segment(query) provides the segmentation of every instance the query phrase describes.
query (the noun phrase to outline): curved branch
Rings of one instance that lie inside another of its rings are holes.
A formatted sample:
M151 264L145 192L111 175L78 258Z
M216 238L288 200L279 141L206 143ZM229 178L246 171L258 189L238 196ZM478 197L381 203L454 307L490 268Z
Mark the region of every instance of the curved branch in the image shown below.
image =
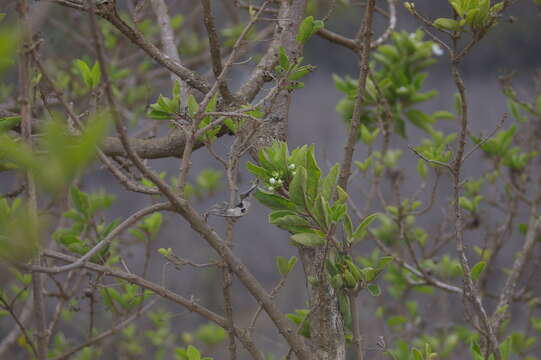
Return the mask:
M152 291L161 297L169 300L181 305L190 311L194 312L214 322L222 328L227 329L227 323L225 318L198 304L192 300L186 298L162 286L141 277L135 274L125 272L108 267L92 263L83 263L83 268L101 273L107 276L118 278ZM259 360L263 360L264 356L260 352L244 330L235 327L231 329L254 359ZM50 250L44 250L44 256L71 263L77 262L82 259Z
M125 36L157 62L168 69L183 80L190 86L206 94L210 89L208 82L199 74L187 68L159 50L156 46L143 37L140 31L124 21L117 13L114 3L105 3L105 4L97 6L95 10L96 14L107 20L113 25ZM54 0L56 3L82 11L87 11L83 4L77 1L58 0Z

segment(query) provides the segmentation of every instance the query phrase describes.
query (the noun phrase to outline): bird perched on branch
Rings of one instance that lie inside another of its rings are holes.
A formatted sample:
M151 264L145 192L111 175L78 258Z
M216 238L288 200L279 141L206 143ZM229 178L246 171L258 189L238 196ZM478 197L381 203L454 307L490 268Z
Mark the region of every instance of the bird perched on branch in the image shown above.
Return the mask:
M240 218L246 214L251 204L249 200L251 195L258 185L257 179L246 192L240 193L238 203L233 207L229 206L228 202L223 202L212 206L204 212L204 218L207 219L209 215L213 215L218 216L232 218Z

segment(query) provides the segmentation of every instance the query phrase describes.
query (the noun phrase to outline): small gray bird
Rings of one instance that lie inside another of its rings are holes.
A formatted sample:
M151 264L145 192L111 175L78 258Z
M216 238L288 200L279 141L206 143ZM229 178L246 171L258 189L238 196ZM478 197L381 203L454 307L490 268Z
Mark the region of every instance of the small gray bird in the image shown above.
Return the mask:
M207 219L209 215L213 215L218 216L232 218L240 218L246 214L251 204L249 200L251 195L258 185L258 180L252 184L252 185L247 191L240 194L239 197L239 202L233 207L229 207L227 202L216 204L212 206L204 212L204 218Z

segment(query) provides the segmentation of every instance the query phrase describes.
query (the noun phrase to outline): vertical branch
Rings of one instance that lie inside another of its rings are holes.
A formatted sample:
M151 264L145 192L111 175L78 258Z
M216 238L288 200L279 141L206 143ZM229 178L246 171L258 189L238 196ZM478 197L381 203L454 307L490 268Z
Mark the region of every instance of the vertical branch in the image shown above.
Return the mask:
M175 39L167 6L164 0L151 0L151 4L158 21L158 26L159 28L162 46L164 53L180 65L181 62L177 48L175 43ZM186 84L179 76L172 72L170 75L173 87L176 81L180 81L181 97L184 102L187 97L188 89Z
M464 237L463 214L459 202L461 187L461 173L469 124L466 88L460 73L459 66L463 55L457 55L454 50L451 54L452 58L452 72L453 80L458 91L461 100L460 131L458 147L452 166L453 184L453 206L455 221L455 237L456 245L464 275L464 293L471 302L482 324L488 344L487 353L493 353L496 360L500 360L501 357L498 348L498 341L495 332L485 308L483 306L481 297L471 275L471 268L466 253L464 241ZM454 49L457 48L458 39L454 37Z
M218 78L222 72L221 52L221 48L211 8L210 0L201 0L203 11L203 20L207 31L209 42L209 50L210 50L212 66L215 77ZM232 101L232 96L228 88L226 81L222 81L220 84L220 92L228 104Z
M29 52L31 47L31 25L28 16L29 9L26 0L19 0L17 8L20 17L23 42L19 60L19 99L21 111L21 131L23 139L31 149L32 147L32 118L30 98L30 63L31 57ZM32 285L33 293L34 313L37 331L37 360L45 360L47 356L47 332L45 312L45 307L43 295L44 284L43 275L38 273L32 273ZM37 208L37 197L35 184L33 176L28 170L25 175L26 179L26 184L25 188L27 196L31 220L31 226L36 226L38 213ZM41 260L40 254L35 261L39 264Z
M354 350L354 360L363 360L362 338L360 334L359 317L359 313L356 301L358 293L357 291L353 291L349 293L348 292L348 296L350 304L350 309L352 320L352 330L353 336L352 343Z
M88 8L92 35L101 72L104 84L106 97L114 123L122 145L128 157L138 169L142 173L153 182L160 191L175 205L180 205L180 199L173 191L168 184L164 181L150 169L146 166L131 145L122 121L114 96L106 65L103 46L100 37L96 18L94 0L87 0L86 4Z
M366 86L369 70L369 63L370 47L372 35L372 24L375 5L375 0L369 0L365 12L360 36L358 40L362 42L362 48L360 58L360 66L357 92L347 141L344 150L344 156L338 182L339 186L346 190L348 181L351 174L351 166L357 140L358 136L358 131L361 124L361 119L360 117L363 105L363 100L366 90Z
M233 360L237 359L235 337L233 331L234 327L233 308L231 292L232 278L232 268L226 263L224 263L223 272L223 285L224 307L224 313L229 329L229 344L228 348L229 352L229 358ZM231 149L226 169L227 177L227 181L229 189L229 201L228 206L231 208L236 206L238 194L237 178L238 170L238 162L240 155L238 150L239 146L238 145L241 139L240 137L236 137ZM233 248L233 230L236 219L233 218L228 220L226 231L226 237L225 241L227 246L231 249Z

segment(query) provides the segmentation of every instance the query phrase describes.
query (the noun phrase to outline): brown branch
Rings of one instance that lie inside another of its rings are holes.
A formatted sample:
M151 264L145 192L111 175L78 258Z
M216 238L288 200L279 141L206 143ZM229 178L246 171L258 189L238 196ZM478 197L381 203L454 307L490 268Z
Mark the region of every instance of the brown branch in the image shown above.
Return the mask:
M541 232L541 218L538 213L537 203L531 206L530 217L528 225L528 229L524 243L522 247L515 258L514 262L505 284L501 292L497 307L494 312L492 322L495 329L498 329L507 312L506 308L510 303L514 295L519 279L523 272L528 258L532 253L538 237Z
M124 21L118 14L113 2L108 2L92 10L108 21L117 28L120 32L157 62L171 71L180 78L184 80L191 87L205 93L209 91L210 87L206 80L202 78L199 74L185 67L177 62L169 56L160 51L156 46L144 38L140 31ZM51 0L59 4L83 11L88 11L88 8L82 3L77 1L59 0Z
M24 337L30 348L30 349L36 358L38 355L36 347L26 328L25 322L27 322L31 316L33 308L32 305L33 303L29 301L26 303L20 316L17 316L12 306L6 302L4 298L0 294L0 307L9 313L15 322L17 326L13 328L9 334L4 338L0 344L0 354L4 354L8 349L10 345L16 342L20 332Z
M221 327L227 330L226 320L221 316L213 312L191 300L179 295L164 287L141 277L135 274L122 271L89 262L83 264L83 268L100 273L104 275L122 279L130 283L152 291L159 296L174 302L184 307L190 311L194 312L202 316L215 323ZM234 328L234 333L239 339L254 359L262 360L265 358L256 347L244 330L238 328ZM45 250L44 255L50 258L70 263L77 262L79 258L49 250Z
M158 26L160 30L161 43L165 54L175 61L179 64L182 64L177 48L169 14L168 13L167 5L164 0L151 0L151 4L158 21ZM173 73L170 74L173 87L176 81L180 81L181 93L181 99L187 99L187 91L186 84L181 79L181 78Z
M127 318L117 323L111 328L97 335L90 338L86 341L76 346L60 355L56 357L52 358L52 360L67 360L73 355L87 347L94 345L98 343L104 339L116 333L125 327L138 318L155 304L158 298L151 301L145 305L136 312Z
M17 4L17 10L19 14L21 31L23 42L23 46L20 51L19 64L19 99L21 111L21 129L22 137L31 150L33 146L32 135L32 112L30 100L30 93L31 71L30 66L32 46L32 38L31 19L29 19L29 8L26 0L19 0ZM46 323L46 308L43 296L44 282L42 274L32 273L32 282L34 314L36 329L37 345L35 351L36 356L38 360L46 360L47 354L47 339L48 337ZM30 218L37 219L38 215L38 209L36 188L33 176L28 170L25 175L26 181L25 187L30 214ZM41 254L34 260L38 265L41 261ZM23 332L25 328L20 328Z
M86 262L90 261L93 256L97 255L99 251L107 246L125 231L143 218L155 212L166 210L169 210L173 207L168 203L157 203L142 209L134 213L117 226L103 239L94 246L74 263L60 267L50 267L36 266L35 268L41 272L48 273L60 273L76 269L82 267Z
M354 351L354 360L364 360L363 347L363 343L359 323L359 319L360 315L358 310L357 301L358 289L354 289L356 290L349 291L347 295L349 300L350 310L352 321L352 336L353 334L352 343ZM370 9L370 5L368 5L366 12Z
M501 356L498 347L498 340L493 327L483 303L477 287L472 278L471 273L471 269L465 248L464 239L463 213L459 203L461 188L461 174L469 125L468 110L468 105L465 85L460 74L459 66L462 58L455 54L458 44L458 37L453 37L453 51L451 54L451 61L452 77L459 94L461 101L460 124L460 131L457 150L452 164L453 186L453 205L455 221L454 227L456 246L464 276L465 297L469 299L482 324L487 337L487 353L493 353L496 360L500 360Z
M207 31L209 42L209 50L210 52L213 71L217 80L223 70L221 57L221 47L212 12L210 0L201 0L203 11L203 20ZM226 103L231 103L233 100L231 92L230 92L226 81L222 81L220 84L220 92Z
M372 34L372 24L375 0L369 0L367 8L365 12L360 39L363 47L360 58L358 85L352 117L347 141L344 150L344 156L342 161L338 184L346 191L348 181L351 174L351 165L356 143L358 138L358 133L361 123L361 115L369 70L370 45Z

